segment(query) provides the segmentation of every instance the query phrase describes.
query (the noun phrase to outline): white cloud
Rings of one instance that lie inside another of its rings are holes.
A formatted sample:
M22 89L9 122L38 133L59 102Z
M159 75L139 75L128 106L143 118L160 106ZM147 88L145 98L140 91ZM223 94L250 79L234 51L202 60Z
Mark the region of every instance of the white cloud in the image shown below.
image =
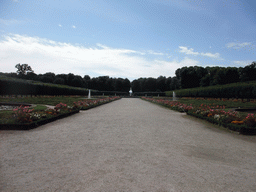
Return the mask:
M220 54L218 53L212 54L214 53L201 53L202 56L205 56L216 59L220 59Z
M252 60L241 60L239 61L233 61L233 62L235 65L245 67L243 66L249 65L254 61Z
M226 46L228 48L238 49L243 48L247 46L249 46L253 44L250 42L245 42L241 43L229 42L231 43L227 43Z
M73 25L72 28L76 28L77 27Z
M152 51L154 50L150 50L146 52L149 54L162 56L164 55L164 53L158 52Z
M179 46L180 50L179 52L184 53L188 55L199 55L199 53L198 52L194 52L194 49L190 48L189 50L188 48L183 46Z
M57 26L62 27L62 25L60 24Z
M156 78L161 75L169 77L175 75L175 70L184 66L190 66L199 65L198 61L186 57L181 60L175 59L171 61L152 59L147 58L146 55L142 55L141 52L135 50L127 49L112 48L101 44L98 44L93 47L86 47L63 42L59 42L37 37L31 37L15 34L3 36L3 37L0 41L0 64L1 72L15 72L15 64L20 63L28 63L37 74L41 73L52 72L56 74L66 73L72 73L83 76L88 74L92 77L104 75L107 75L111 77L116 77L129 78L130 80L142 77L154 77Z
M20 24L24 23L24 21L13 19L4 19L0 18L0 24L7 25Z
M183 46L179 46L180 50L178 51L181 53L185 53L187 55L192 55L197 56L197 55L209 57L215 59L219 59L223 60L220 56L220 54L218 53L208 53L210 52L204 53L194 52L194 49L192 48L188 49L188 48Z

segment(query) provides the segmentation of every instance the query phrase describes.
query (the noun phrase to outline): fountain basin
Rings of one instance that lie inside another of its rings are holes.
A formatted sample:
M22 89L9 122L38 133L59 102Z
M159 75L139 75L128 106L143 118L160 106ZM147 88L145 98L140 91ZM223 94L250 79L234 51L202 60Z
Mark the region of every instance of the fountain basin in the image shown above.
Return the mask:
M22 105L25 106L31 107L33 105L26 103L16 103L4 102L0 102L0 111L7 110L12 110Z

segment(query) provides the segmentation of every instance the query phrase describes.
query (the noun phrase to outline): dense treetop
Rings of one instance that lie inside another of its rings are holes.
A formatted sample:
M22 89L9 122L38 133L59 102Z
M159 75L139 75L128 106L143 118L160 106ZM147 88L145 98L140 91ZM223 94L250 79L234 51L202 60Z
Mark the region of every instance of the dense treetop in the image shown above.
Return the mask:
M239 82L252 81L256 80L256 62L251 62L253 63L244 67L217 67L219 66L211 67L205 67L195 66L178 68L175 72L176 76L172 77L159 76L158 78L149 77L147 78L140 78L136 79L131 82L126 78L112 78L108 76L102 76L90 78L90 76L86 75L83 77L71 73L67 74L55 74L51 72L48 72L44 74L35 74L32 69L28 64L16 65L17 70L18 69L17 73L5 73L5 75L29 80L34 80L49 83L68 85L70 86L87 88L102 91L119 91L128 92L132 86L133 92L162 92L174 90L178 89L182 89L198 87L204 87L214 85L220 85L234 83Z

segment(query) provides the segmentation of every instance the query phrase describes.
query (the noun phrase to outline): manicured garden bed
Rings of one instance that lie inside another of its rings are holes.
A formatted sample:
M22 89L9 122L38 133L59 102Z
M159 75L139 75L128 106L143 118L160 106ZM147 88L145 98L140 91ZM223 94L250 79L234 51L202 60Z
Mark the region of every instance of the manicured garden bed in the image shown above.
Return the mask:
M97 99L91 100L80 100L76 102L74 102L74 107L79 108L81 110L87 110L101 105L104 104L120 99L121 99L120 97L116 96L114 97L109 97Z
M72 115L76 113L79 113L79 110L72 110L72 111L60 114L53 116L49 116L40 120L29 122L31 123L16 123L4 124L0 124L0 130L29 130L37 127L54 121Z
M42 106L36 107L40 110L35 110L27 106L22 105L16 108L12 111L0 112L0 130L28 130L39 126L56 120L62 118L72 115L79 112L81 110L86 110L111 102L115 100L120 99L120 97L103 97L105 98L91 99L85 99L73 102L73 106L68 106L67 104L61 103L57 104L54 108L50 108L44 109Z
M256 133L256 116L252 113L240 113L231 109L226 109L226 105L210 104L206 104L202 103L201 105L189 104L185 104L178 101L174 101L166 99L162 99L142 97L144 100L161 105L180 112L185 112L189 115L206 120L210 122L227 128L230 130L238 132L241 134L246 134L255 135Z

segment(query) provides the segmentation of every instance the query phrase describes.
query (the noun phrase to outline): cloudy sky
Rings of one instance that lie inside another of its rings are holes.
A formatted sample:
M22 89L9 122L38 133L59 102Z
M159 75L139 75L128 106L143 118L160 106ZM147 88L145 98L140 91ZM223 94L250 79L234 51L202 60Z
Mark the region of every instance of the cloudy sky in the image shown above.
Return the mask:
M49 72L54 72L55 74L70 73L83 76L88 75L92 77L105 76L127 78L131 80L143 77L175 76L175 69L185 66L233 66L238 67L247 65L256 60L256 0L250 0L126 0L4 0L0 0L0 72L16 72L15 65L19 63L28 63L37 74Z

